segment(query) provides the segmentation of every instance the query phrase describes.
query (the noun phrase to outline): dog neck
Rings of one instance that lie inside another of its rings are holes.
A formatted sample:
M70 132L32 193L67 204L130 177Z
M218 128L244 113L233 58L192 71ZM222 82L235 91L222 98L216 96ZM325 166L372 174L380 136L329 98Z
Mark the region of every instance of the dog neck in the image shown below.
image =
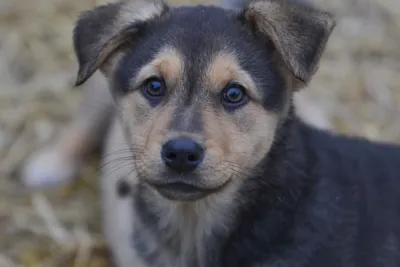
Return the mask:
M236 214L235 209L239 206L233 198L236 193L234 187L229 188L222 194L215 194L194 202L189 202L169 201L156 194L145 185L138 185L135 194L135 212L139 221L138 228L133 230L143 234L145 227L148 232L145 242L156 243L161 247L155 250L168 250L169 258L176 258L176 262L172 266L206 266L204 254L210 255L208 251L218 246L216 236L227 236L229 232L236 220ZM160 251L153 251L160 255Z

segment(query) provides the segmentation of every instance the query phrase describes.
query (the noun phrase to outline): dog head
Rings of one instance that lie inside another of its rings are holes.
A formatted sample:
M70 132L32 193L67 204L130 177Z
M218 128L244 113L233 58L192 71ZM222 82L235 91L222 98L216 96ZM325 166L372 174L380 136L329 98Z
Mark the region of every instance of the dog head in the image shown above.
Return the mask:
M321 56L335 23L329 14L306 5L284 0L254 0L241 10L228 10L211 6L173 7L161 2L136 1L132 0L101 6L82 14L75 29L74 44L80 67L76 84L80 85L99 68L109 81L126 134L126 140L131 146L138 180L168 199L186 201L199 199L211 193L219 192L244 180L255 166L266 157L274 141L277 129L286 118L291 104L292 93L308 83L316 70Z

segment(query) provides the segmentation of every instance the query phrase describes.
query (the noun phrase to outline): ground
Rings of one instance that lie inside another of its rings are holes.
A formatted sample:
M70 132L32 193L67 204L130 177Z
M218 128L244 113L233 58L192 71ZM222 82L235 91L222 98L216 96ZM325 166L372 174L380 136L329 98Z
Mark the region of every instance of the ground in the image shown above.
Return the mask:
M86 164L82 173L75 183L60 189L43 192L29 192L21 186L16 175L19 165L28 154L52 141L72 115L80 99L81 91L73 87L77 67L72 49L71 36L74 22L79 12L101 2L93 0L0 0L0 237L0 267L88 266L93 267L110 266L103 245L100 231L96 173L99 167L95 158ZM338 23L323 57L320 68L313 81L302 94L311 104L323 107L334 130L343 134L360 135L373 140L400 142L400 1L393 0L313 0L317 5L333 12L337 18Z

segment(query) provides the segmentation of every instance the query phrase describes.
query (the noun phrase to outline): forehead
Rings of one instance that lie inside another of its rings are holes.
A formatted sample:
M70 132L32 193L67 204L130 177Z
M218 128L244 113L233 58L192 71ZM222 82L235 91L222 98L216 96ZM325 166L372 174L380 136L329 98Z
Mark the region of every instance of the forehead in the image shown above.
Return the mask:
M279 76L271 60L271 52L262 41L256 39L249 28L240 21L237 13L212 6L197 6L195 7L178 7L174 8L161 18L148 24L135 41L131 49L122 60L116 77L118 82L117 87L125 87L143 66L152 61L166 47L172 48L179 53L183 61L184 73L187 82L193 82L204 75L211 62L215 62L215 57L221 54L229 54L234 55L236 61L240 68L251 74L258 87L267 88L277 86Z

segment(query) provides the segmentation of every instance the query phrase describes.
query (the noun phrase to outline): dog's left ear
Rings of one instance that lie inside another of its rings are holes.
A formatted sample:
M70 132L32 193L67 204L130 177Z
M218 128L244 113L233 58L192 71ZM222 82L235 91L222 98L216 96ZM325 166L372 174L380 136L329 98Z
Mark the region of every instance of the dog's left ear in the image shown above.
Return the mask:
M285 66L299 83L307 84L317 69L321 56L325 49L326 44L336 24L331 14L316 9L303 2L294 0L257 0L248 4L242 13L245 20L250 21L258 33L268 38L273 44Z
M120 0L119 2L102 5L88 11L83 12L80 16L75 27L73 38L75 52L79 63L79 68L76 82L76 86L82 85L98 68L105 74L107 67L107 61L117 49L130 40L134 40L134 38L140 30L144 27L146 23L164 14L170 8L161 0Z

